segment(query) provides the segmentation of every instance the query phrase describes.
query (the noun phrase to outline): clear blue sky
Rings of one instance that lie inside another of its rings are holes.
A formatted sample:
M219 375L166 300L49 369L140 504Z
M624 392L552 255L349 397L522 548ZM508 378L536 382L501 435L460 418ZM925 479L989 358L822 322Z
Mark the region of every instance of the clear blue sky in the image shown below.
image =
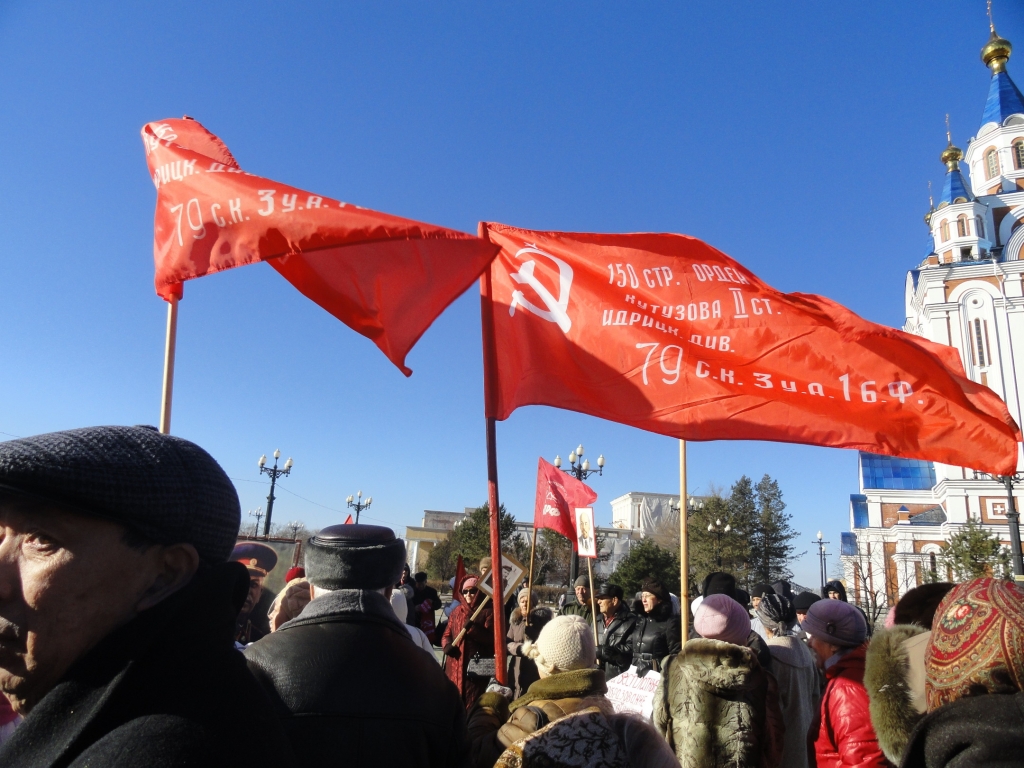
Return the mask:
M0 432L17 436L97 423L157 423L166 307L152 289L152 226L155 192L147 176L139 130L148 121L189 114L223 138L245 170L361 205L470 232L481 218L537 229L680 232L695 235L730 254L779 289L823 294L878 322L902 326L904 275L925 253L928 179L941 187L945 112L961 148L979 126L989 77L978 56L988 34L983 2L829 3L260 3L256 2L74 3L8 1L0 5L0 232ZM274 517L319 526L341 521L345 497L359 489L375 497L368 518L397 528L418 523L424 508L458 510L486 499L478 299L472 290L441 316L408 358L415 374L408 381L371 345L301 296L264 264L190 282L181 309L173 432L205 445L235 479L245 511L266 503L255 460L278 447L296 460ZM584 416L528 407L498 426L502 501L521 519L530 517L537 456L565 455L578 443L607 456L607 473L594 481L601 524L610 522L609 500L629 490L678 491L676 441ZM804 550L819 527L833 543L848 526L848 495L857 490L856 454L845 451L760 443L691 443L689 484L694 491L768 473L780 481ZM1008 70L1024 86L1024 5L995 0L996 25L1020 50ZM809 554L796 565L797 580L816 584L817 561Z

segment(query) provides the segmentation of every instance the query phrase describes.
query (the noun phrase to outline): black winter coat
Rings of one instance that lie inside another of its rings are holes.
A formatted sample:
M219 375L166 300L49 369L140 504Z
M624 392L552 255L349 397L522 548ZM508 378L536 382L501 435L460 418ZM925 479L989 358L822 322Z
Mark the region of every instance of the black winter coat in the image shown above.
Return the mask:
M610 679L628 670L632 663L634 636L637 624L637 618L623 603L606 628L603 615L599 614L597 622L598 632L598 642L597 655L600 666L605 672L606 679Z
M681 623L678 617L673 616L673 607L671 602L662 602L657 604L650 613L644 612L641 604L636 614L636 625L633 635L633 664L639 666L644 663L656 671L660 670L660 662L671 653L678 653L682 647Z
M1010 694L986 694L960 699L930 712L918 724L902 757L901 768L1003 768L1020 767L1024 758L1024 693Z
M245 660L233 644L235 618L248 593L249 576L245 567L235 562L203 568L185 588L112 633L81 658L39 703L0 750L0 763L4 768L125 767L169 768L173 766L290 766L294 764L283 730L273 715L269 700L246 669Z
M436 660L415 645L383 595L376 591L340 590L313 599L297 617L245 650L250 669L271 696L301 766L341 766L417 768L459 766L469 757L464 707L457 689L445 676Z

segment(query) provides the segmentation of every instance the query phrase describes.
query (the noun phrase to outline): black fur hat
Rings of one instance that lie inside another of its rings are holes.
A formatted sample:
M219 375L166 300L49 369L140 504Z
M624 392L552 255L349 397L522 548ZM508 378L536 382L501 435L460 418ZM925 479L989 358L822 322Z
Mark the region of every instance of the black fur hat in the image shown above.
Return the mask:
M953 589L954 584L943 582L922 585L908 591L898 602L895 608L894 623L901 625L913 624L928 629L932 628L933 618L940 603L947 593Z
M331 526L322 530L308 540L305 552L305 567L308 581L315 586L327 590L352 589L380 589L394 584L401 578L406 554L405 543L396 537L392 530L383 526L347 524Z
M731 574L723 572L712 572L705 577L702 586L701 594L706 597L712 594L725 594L735 599L736 597L736 582L735 577Z

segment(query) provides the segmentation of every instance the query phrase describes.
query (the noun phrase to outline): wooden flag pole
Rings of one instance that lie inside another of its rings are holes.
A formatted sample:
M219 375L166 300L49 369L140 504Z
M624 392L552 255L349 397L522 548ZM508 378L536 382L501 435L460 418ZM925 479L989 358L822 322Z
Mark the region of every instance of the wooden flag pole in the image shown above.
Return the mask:
M170 430L176 343L179 296L172 296L168 306L164 368L160 420L160 433L169 434Z
M496 449L496 418L490 414L496 413L497 359L493 325L490 266L481 275L481 315L483 358L487 462L488 480L488 500L490 523L490 538L492 565L492 592L497 598L494 602L494 635L495 677L501 685L506 685L507 669L507 652L504 607L504 593L501 544L500 539L500 514ZM489 240L485 222L479 222L478 233L480 239Z
M595 642L595 647L599 644L597 624L596 615L597 615L596 604L594 597L594 586L592 566L592 557L585 558L587 562L589 582L591 608L593 629Z
M534 525L532 538L528 585L526 614L525 618L528 626L530 626L530 616L532 600L533 581L537 536L537 530L536 525Z
M680 599L682 642L683 652L689 636L689 621L690 617L689 606L688 554L687 519L687 500L686 455L686 440L679 440L680 484L680 557L681 579L681 592Z

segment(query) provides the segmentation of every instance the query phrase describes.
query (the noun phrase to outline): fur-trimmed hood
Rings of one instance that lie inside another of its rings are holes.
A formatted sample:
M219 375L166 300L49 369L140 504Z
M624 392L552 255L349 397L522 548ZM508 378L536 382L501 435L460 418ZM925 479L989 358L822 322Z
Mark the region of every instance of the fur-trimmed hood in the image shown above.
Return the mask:
M710 692L720 695L731 693L744 693L752 690L763 682L763 674L754 652L749 648L719 641L703 639L688 640L685 647L685 652L676 657L675 664L685 667L689 670L689 676L693 682Z
M922 716L913 705L913 694L908 683L909 669L909 658L905 642L927 631L915 625L896 625L888 629L875 632L866 651L864 683L869 695L871 721L882 750L889 760L898 764L915 726Z
M711 766L751 766L778 765L781 757L781 731L776 732L768 721L769 675L761 666L751 648L708 639L693 639L685 643L684 653L670 655L664 662L661 679L655 692L653 722L661 734L667 738L683 768L707 768Z

